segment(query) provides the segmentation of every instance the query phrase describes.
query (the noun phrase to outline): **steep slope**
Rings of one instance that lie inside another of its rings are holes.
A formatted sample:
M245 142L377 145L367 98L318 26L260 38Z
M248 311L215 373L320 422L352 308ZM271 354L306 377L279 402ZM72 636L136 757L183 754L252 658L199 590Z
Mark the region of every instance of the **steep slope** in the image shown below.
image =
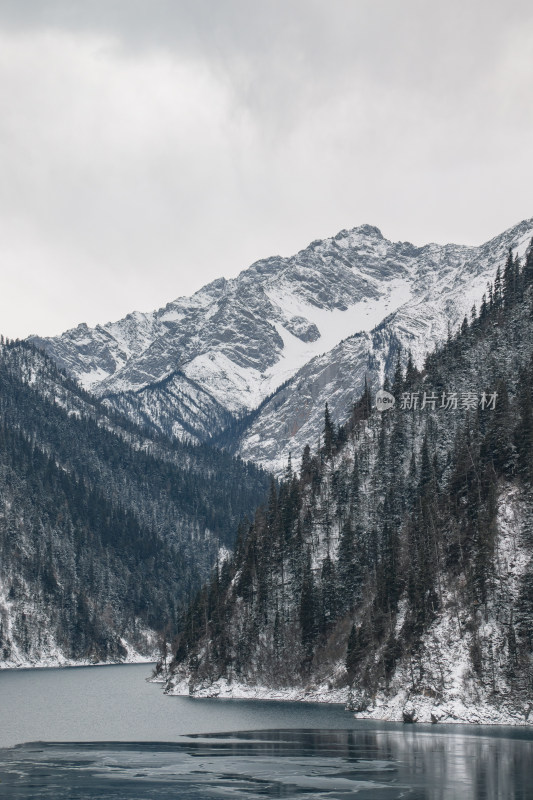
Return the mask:
M371 382L382 382L386 374L391 378L399 350L405 368L409 351L418 367L422 365L425 353L446 340L449 326L454 331L466 315L470 317L472 305L479 304L489 280L493 279L498 267L503 270L509 249L522 258L533 234L533 223L529 221L517 226L479 248L471 248L467 263L457 269L444 248L435 248L434 259L441 259L437 268L421 267L417 290L412 297L371 331L350 337L324 355L313 359L298 371L290 381L270 398L251 419L246 427L241 426L236 437L225 437L225 445L245 459L252 459L278 475L282 474L289 452L300 453L306 443L314 445L321 430L324 403L328 402L333 418L338 422L345 418L355 397L361 393L366 376Z
M512 257L495 283L492 299L439 350L427 356L422 373L411 362L405 374L397 363L390 388L397 400L395 408L381 414L371 407L371 392L366 389L344 425L336 428L326 408L320 450L304 449L299 476L288 465L282 487L272 485L268 503L257 511L252 525L241 530L235 557L215 572L189 610L176 643L176 655L167 677L167 692L209 696L255 696L349 701L355 712L368 717L414 721L462 721L526 724L533 706L533 593L532 529L533 503L533 258L532 251L523 270Z
M233 415L229 412L196 382L189 379L180 371L176 371L160 381L140 389L123 392L106 396L102 400L103 405L122 414L127 418L155 433L163 433L167 438L198 443L210 438L212 432L225 428L233 422Z
M26 343L0 344L0 664L121 659L136 654L153 655L158 631L172 625L178 610L217 558L220 548L232 547L235 526L266 492L266 476L255 468L207 447L194 447L155 438L107 409L59 371L47 356Z
M100 395L136 390L159 381L178 369L209 392L230 411L252 409L281 382L317 353L325 352L355 330L369 329L382 319L385 309L397 305L409 294L409 285L418 250L412 246L387 242L376 227L364 226L350 231L343 231L331 239L315 242L295 256L287 259L276 257L258 261L233 280L218 279L189 298L180 298L152 314L135 313L118 322L90 329L85 324L54 339L36 340L56 361L87 388ZM466 256L468 248L456 248L458 259Z
M418 247L406 242L389 242L376 227L365 225L315 243L290 258L274 257L258 261L233 280L218 279L189 298L180 298L152 314L133 313L120 321L90 329L84 324L52 339L33 338L64 370L111 405L167 434L203 441L227 426L228 414L239 415L257 407L262 401L312 359L329 352L350 335L370 331L394 313L393 331L419 351L432 346L446 335L448 319L453 325L468 309L510 247L519 247L533 235L533 220L522 223L480 248L434 244ZM275 464L274 454L243 444L243 450L258 460ZM377 364L387 360L388 351L370 348ZM357 370L368 368L358 361ZM286 440L277 444L286 449Z

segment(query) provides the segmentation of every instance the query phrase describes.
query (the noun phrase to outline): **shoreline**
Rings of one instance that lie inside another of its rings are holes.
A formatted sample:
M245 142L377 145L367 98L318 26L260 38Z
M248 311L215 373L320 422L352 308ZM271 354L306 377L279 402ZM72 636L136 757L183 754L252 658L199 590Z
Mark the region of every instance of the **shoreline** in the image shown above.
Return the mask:
M462 698L456 696L439 703L423 695L409 695L403 692L391 698L376 696L371 707L358 712L346 706L352 699L349 688L331 689L324 685L313 689L299 688L273 689L263 686L250 686L240 683L229 683L225 678L208 686L198 686L191 694L187 680L183 679L172 683L172 679L163 692L169 696L186 696L192 699L222 699L315 703L327 705L344 705L348 713L358 720L402 723L408 726L417 724L444 725L464 725L506 727L533 729L533 718L529 721L529 713L521 715L512 709L498 708L485 702L474 706L465 704ZM167 683L163 678L149 679L155 683Z
M17 664L9 663L0 663L0 672L17 671L49 669L70 669L90 667L105 667L126 665L157 664L157 658L146 656L140 656L136 658L119 661L101 661L97 662L91 661L78 661L73 660L30 663L21 663Z

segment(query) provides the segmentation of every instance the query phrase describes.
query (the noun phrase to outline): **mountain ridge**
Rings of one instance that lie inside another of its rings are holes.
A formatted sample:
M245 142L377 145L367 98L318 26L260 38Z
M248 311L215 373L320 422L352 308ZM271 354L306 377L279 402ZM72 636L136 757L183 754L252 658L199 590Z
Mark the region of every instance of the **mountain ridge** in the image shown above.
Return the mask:
M456 328L472 302L477 301L499 262L503 265L509 247L523 249L533 234L533 220L526 220L478 247L435 243L417 246L407 242L389 242L377 227L365 224L316 241L289 258L275 256L258 260L233 279L217 278L188 298L180 298L151 313L134 312L121 320L91 329L85 323L55 338L32 339L83 385L137 422L144 419L168 436L205 442L228 425L228 417L237 417L258 407L262 402L288 380L310 373L311 362L335 351L341 342L357 334L372 338L384 320L396 314L391 323L396 338L420 360L424 352L444 339L448 322ZM280 460L273 451L257 450L248 441L233 443L237 450L279 472ZM382 368L391 356L381 346L369 354ZM274 445L285 459L292 443L287 439ZM163 380L179 373L180 379L162 386ZM354 367L361 374L369 367L361 362Z

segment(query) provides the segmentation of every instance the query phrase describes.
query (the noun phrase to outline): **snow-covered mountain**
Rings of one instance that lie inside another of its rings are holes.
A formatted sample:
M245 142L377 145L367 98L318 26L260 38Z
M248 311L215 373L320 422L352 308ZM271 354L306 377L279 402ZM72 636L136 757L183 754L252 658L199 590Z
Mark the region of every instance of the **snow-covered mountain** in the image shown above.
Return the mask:
M449 325L454 331L475 303L477 309L489 281L493 281L498 265L502 270L510 248L518 257L523 257L533 235L533 220L527 220L478 248L439 247L433 244L422 248L414 274L410 297L371 331L363 331L342 341L330 351L309 361L251 417L234 449L242 458L258 461L278 475L283 473L290 453L300 453L307 442L314 447L323 424L324 405L327 401L333 417L340 423L346 418L355 397L361 394L366 376L370 383L381 385L386 374L391 375L400 349L405 363L410 349L416 366L422 366L425 355L447 338Z
M340 414L359 387L365 370L383 370L390 359L390 347L400 341L419 356L446 336L449 321L454 326L480 297L510 247L523 251L533 235L533 220L525 221L480 247L429 244L422 247L385 239L376 227L364 225L312 243L291 258L273 257L257 261L233 280L217 279L189 298L179 298L152 314L135 312L120 321L90 328L85 323L54 338L33 338L62 367L91 391L138 422L148 423L169 435L203 440L223 429L231 418L256 408L290 378L292 392L299 407L283 409L282 431L272 434L269 403L239 444L239 453L277 469L289 450L316 434L315 413L321 413L324 386Z
M511 259L492 298L475 317L426 359L424 370L395 368L391 388L397 403L382 414L373 404L367 388L338 429L325 414L321 440L294 457L278 487L272 485L268 501L238 538L234 554L213 572L212 577L190 606L176 641L175 656L166 673L168 693L210 697L240 697L349 703L358 716L388 721L531 725L533 705L533 559L533 249L521 269ZM403 407L404 395L422 397L427 393L453 402Z

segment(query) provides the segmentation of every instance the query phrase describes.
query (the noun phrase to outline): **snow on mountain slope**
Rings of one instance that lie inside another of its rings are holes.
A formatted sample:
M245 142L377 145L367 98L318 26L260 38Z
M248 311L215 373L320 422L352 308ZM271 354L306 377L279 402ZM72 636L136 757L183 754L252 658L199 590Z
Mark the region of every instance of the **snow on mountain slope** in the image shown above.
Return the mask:
M422 365L425 354L446 338L449 324L454 330L475 303L478 307L488 281L492 281L498 265L503 266L510 248L522 258L533 236L533 219L522 223L479 248L471 248L467 263L457 262L457 252L453 247L443 248L433 245L423 249L431 252L432 266L425 259L421 261L410 297L370 332L361 333L344 340L324 355L311 360L263 406L240 437L235 450L242 458L254 460L281 476L290 453L299 455L307 443L314 447L322 430L325 402L337 422L345 419L354 399L360 395L366 376L371 383L381 385L385 374L393 372L397 353L401 347L404 363L410 349L418 366Z
M103 404L121 413L142 427L159 432L164 432L167 436L196 443L209 436L212 431L223 428L233 419L232 415L222 406L215 399L210 393L178 371L159 382L135 391L128 391L108 396L103 399Z
M138 420L141 416L165 432L204 440L224 427L225 412L236 415L250 411L307 364L329 352L336 359L336 348L341 341L357 333L367 337L382 320L395 315L394 331L419 354L446 335L448 319L454 324L482 293L498 262L504 259L509 246L522 245L532 237L533 220L521 224L479 248L454 245L415 246L407 242L389 242L374 226L364 225L315 242L290 258L274 257L257 261L233 280L216 279L189 298L179 298L154 313L132 313L122 320L91 329L83 324L52 339L33 339L85 387ZM198 404L198 392L202 392L202 414L191 411ZM180 374L179 392L174 390L172 376ZM273 455L256 455L271 463Z
M387 242L376 228L364 226L350 231L341 231L335 238L316 242L290 259L275 257L257 262L233 280L218 279L189 298L181 298L151 314L132 313L121 321L90 329L84 324L53 339L34 339L63 367L86 387L100 396L138 390L162 380L177 370L201 385L225 408L234 412L253 409L284 380L311 358L328 351L343 338L361 330L368 330L409 297L416 250L412 246Z

